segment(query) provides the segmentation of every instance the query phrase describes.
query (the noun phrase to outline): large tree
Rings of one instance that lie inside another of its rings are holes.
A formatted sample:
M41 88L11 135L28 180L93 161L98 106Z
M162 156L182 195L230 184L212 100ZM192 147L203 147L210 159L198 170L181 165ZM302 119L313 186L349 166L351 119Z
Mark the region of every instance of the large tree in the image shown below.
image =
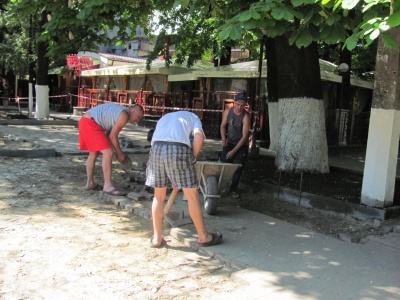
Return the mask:
M101 44L121 43L130 38L131 29L139 25L147 24L148 18L152 15L153 5L151 1L72 0L55 1L51 0L14 0L8 2L2 18L9 20L7 27L10 33L6 44L14 45L16 54L20 51L29 57L29 48L39 51L31 53L37 55L35 59L36 65L36 78L38 79L36 87L37 97L37 103L36 112L40 118L47 118L49 109L47 78L47 71L51 62L58 61L67 55L76 53L80 50L95 50ZM26 31L19 31L17 26L25 25L32 18L32 27L36 29L30 37L26 37ZM16 59L5 61L8 67L17 70ZM20 60L19 63L23 62L24 69L20 72L27 71L31 56L26 60ZM117 35L112 37L106 33L118 27ZM17 45L15 41L24 41L26 45Z

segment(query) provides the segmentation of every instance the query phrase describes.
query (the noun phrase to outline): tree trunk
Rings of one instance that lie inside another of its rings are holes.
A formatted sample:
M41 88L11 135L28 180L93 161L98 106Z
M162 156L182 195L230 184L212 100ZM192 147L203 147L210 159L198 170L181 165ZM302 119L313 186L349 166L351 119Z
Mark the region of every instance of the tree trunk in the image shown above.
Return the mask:
M32 118L33 112L33 102L34 104L33 97L33 91L35 72L35 63L32 59L29 63L29 71L28 69L29 77L29 85L28 106L28 116ZM34 33L32 19L33 19L32 15L30 15L29 26L29 40L28 51L29 57L31 57L33 53L33 48L32 41L34 40L34 36L33 31Z
M375 81L372 104L365 163L361 197L361 202L366 205L377 207L388 207L393 206L393 202L399 142L400 130L400 92L399 88L400 56L399 49L389 48L384 45L382 38L379 38L375 75ZM391 28L389 32L398 45L400 42L400 27Z
M273 98L278 98L278 137L276 155L276 166L281 171L301 173L301 172L324 173L329 173L328 158L328 151L325 124L325 111L322 94L319 62L316 44L300 49L295 46L290 46L287 37L283 36L274 39L274 56L271 58L276 67L276 92L272 86Z
M278 149L278 142L279 138L278 125L279 121L278 116L278 94L277 71L277 62L275 48L275 39L271 38L266 38L266 49L267 71L267 92L268 116L270 132L269 131L270 139L270 143L269 150L276 152Z
M49 96L48 77L48 73L49 61L47 55L47 44L43 42L37 42L37 62L36 85L36 111L35 118L41 119L49 117ZM39 22L40 28L42 31L44 25L47 21L47 12L43 11L41 14Z

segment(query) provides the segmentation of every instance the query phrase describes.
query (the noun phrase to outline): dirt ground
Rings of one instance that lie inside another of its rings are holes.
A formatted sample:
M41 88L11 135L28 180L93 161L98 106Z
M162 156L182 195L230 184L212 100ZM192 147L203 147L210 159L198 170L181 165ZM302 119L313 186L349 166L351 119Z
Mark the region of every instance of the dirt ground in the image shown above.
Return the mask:
M84 190L86 156L62 156L53 158L33 159L0 157L0 239L2 247L0 254L0 299L49 299L53 298L118 299L126 298L141 299L215 299L215 295L233 291L241 285L231 277L234 271L216 259L203 256L177 241L165 232L169 247L161 249L152 249L148 246L152 230L151 221L119 209L111 202L111 197L100 192ZM359 221L353 218L328 212L302 208L282 201L266 201L261 194L242 194L242 199L231 203L253 210L339 238L351 238L355 243L370 235L381 235L400 228L400 220L376 221ZM13 149L17 150L38 149L40 145L0 134L0 149ZM115 167L114 180L127 189L131 183L122 169ZM147 154L131 155L135 169L144 171ZM102 181L100 163L97 174L98 182Z
M305 227L324 234L347 241L351 241L355 243L364 243L368 237L376 235L381 236L385 235L391 232L400 230L400 218L390 219L384 221L376 220L358 220L351 216L323 210L303 208L297 205L275 200L263 201L265 199L264 195L256 193L254 194L242 193L241 199L238 203L241 207L275 217L282 220ZM278 185L298 191L301 189L302 191L317 195L336 199L342 201L360 204L360 200L362 183L362 174L333 169L327 174L303 174L303 180L300 187L300 182L301 178L300 174L286 173L279 174L275 166L274 158L264 156L256 159L248 159L244 168L243 177L274 185ZM399 197L397 184L396 186L395 197ZM400 199L395 199L397 206Z
M214 295L234 290L239 284L231 279L232 270L216 259L203 256L177 241L165 232L169 247L160 249L150 249L149 243L152 232L151 221L117 208L111 201L111 197L100 192L84 190L86 156L62 156L53 158L33 159L0 157L0 241L1 245L0 260L0 299L211 299L210 295ZM34 144L2 136L0 140L0 149L33 149L38 147ZM121 169L116 168L114 179L126 186L130 182L122 181L126 176ZM136 154L134 164L140 169L148 156ZM98 166L99 182L101 182L100 164Z

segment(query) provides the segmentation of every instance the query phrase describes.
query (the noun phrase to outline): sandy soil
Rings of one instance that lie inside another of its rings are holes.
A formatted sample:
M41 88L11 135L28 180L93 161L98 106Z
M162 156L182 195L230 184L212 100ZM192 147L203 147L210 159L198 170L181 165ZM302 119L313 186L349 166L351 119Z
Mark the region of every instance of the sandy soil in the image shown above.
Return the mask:
M235 281L232 275L235 271L215 259L200 255L177 241L165 231L168 247L160 249L149 249L149 242L152 232L151 221L117 208L111 201L111 197L100 192L84 190L86 156L62 156L53 158L33 159L0 157L0 241L1 245L0 260L0 299L215 299L215 295L233 291L245 283ZM264 195L242 193L242 200L230 200L232 205L239 205L335 237L359 242L371 235L383 235L396 230L400 231L400 220L380 221L360 221L353 218L328 212L302 208L282 201L264 201ZM40 145L0 134L0 149L39 149ZM121 167L115 166L113 178L119 187L127 188L132 184ZM144 171L147 154L131 155L135 170ZM98 182L102 182L100 161L97 170Z
M233 271L215 259L200 255L174 239L165 232L169 247L161 249L150 249L149 243L152 232L151 221L134 215L119 209L111 202L111 197L100 192L87 191L83 188L85 179L85 156L63 156L54 158L38 159L10 158L0 157L0 239L2 251L0 253L0 299L210 299L212 295L234 290L239 284L230 278ZM0 149L32 149L40 147L31 143L13 139L9 137L1 137ZM126 178L122 170L116 169L115 180L126 185L122 178ZM137 160L133 162L140 168L148 155L136 155ZM98 170L99 182L101 182L100 164Z

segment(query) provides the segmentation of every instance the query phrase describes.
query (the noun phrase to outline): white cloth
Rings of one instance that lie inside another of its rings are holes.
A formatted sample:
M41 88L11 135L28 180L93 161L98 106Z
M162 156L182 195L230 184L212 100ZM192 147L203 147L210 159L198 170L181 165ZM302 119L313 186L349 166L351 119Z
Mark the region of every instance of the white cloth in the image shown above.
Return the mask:
M188 111L178 111L176 112L172 112L165 115L159 120L155 129L152 139L152 146L156 140L157 141L174 142L183 143L191 147L191 139L195 130L198 129L202 131L204 138L205 137L201 121L196 114L192 113Z

